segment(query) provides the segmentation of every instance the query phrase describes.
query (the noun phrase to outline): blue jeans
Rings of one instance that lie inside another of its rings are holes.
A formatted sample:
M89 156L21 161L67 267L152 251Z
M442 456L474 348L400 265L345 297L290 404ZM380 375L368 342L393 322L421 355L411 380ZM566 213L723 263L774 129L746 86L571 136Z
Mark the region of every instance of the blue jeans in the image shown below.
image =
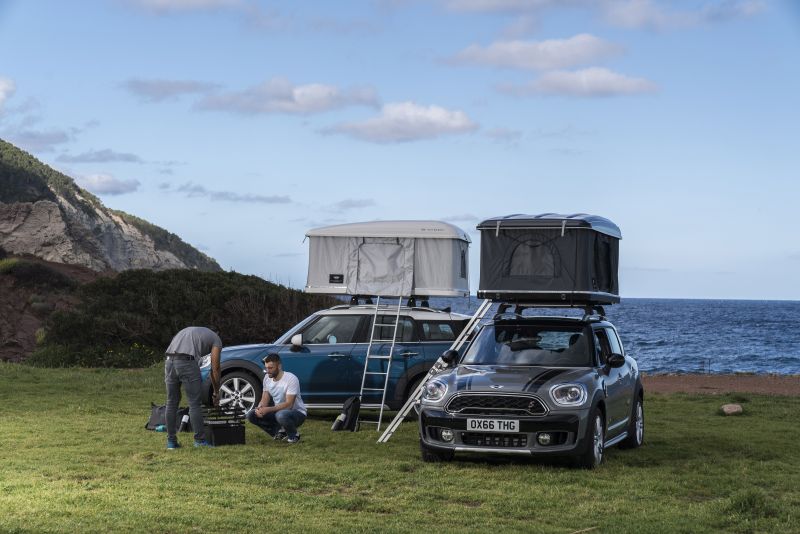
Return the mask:
M198 441L205 441L204 421L201 403L201 391L202 381L199 366L197 360L176 360L168 358L165 363L165 380L167 396L166 409L166 422L168 439L175 441L178 423L176 420L178 407L181 400L181 383L185 390L188 398L190 423L195 432L194 439Z
M286 409L275 412L271 412L266 414L262 417L257 416L255 408L247 414L247 420L251 423L259 427L271 436L274 437L282 426L289 438L295 438L297 435L297 427L302 425L307 416L298 410Z

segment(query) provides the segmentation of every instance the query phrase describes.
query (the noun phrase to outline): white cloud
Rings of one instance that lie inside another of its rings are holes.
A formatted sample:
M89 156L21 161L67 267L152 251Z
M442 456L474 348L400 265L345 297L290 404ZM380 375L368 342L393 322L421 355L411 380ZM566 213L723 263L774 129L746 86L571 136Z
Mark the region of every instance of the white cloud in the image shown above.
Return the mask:
M137 155L129 153L117 152L110 149L103 149L101 150L90 151L75 155L65 154L61 154L57 159L57 161L68 163L99 163L116 162L139 163L143 163L143 160Z
M94 174L80 177L76 180L80 186L89 191L96 194L119 195L137 191L140 185L139 180L129 180L119 179L107 174Z
M321 84L294 85L286 79L275 78L257 86L242 91L217 94L207 96L196 105L198 109L223 111L248 115L258 113L310 114L319 113L354 105L376 106L378 101L375 91L370 88L354 88L342 90L334 86Z
M12 96L15 91L16 87L14 81L10 79L6 78L0 77L0 111L2 111L3 106L6 100Z
M445 5L450 9L454 11L496 12L521 12L537 10L546 7L548 7L555 3L554 0L446 0Z
M540 94L562 95L577 97L595 97L638 94L656 92L657 86L652 82L642 78L635 78L616 73L605 68L593 67L575 71L553 71L545 73L532 83L523 87L508 86L500 89L506 92L519 95Z
M664 5L653 0L608 0L600 4L603 19L608 23L614 26L630 29L645 29L664 30L689 27L737 18L747 18L762 12L765 6L762 0L726 0L708 3L700 9L677 11L668 8Z
M579 34L567 39L556 39L541 41L525 41L519 40L494 42L487 47L472 45L457 54L455 60L462 63L472 63L490 66L534 70L558 69L590 63L596 60L608 57L620 52L620 47L590 34Z
M189 80L172 80L156 79L152 80L134 79L130 79L123 83L122 86L145 101L154 102L177 98L177 97L189 94L204 94L212 91L218 88L218 85L204 82Z
M134 5L158 13L186 11L206 10L223 8L238 7L242 5L241 0L130 0Z
M217 191L209 190L203 186L192 182L188 182L174 189L177 192L182 193L191 198L198 197L204 197L214 201L221 201L266 204L282 204L291 203L290 197L279 195L272 195L268 196L228 191Z
M368 207L375 206L375 200L370 198L360 199L347 198L341 201L337 202L330 207L334 210L338 211Z
M435 138L445 135L468 133L475 130L479 127L462 111L456 110L449 110L435 105L427 106L419 105L412 102L403 102L384 105L379 116L360 122L339 124L326 131L345 134L362 140L380 143L388 143L403 142Z

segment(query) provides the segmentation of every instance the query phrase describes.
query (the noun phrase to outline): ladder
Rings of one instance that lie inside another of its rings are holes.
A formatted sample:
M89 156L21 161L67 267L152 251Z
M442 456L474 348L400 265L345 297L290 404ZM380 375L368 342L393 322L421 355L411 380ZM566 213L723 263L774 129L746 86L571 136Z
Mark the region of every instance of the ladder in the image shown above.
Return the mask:
M386 398L386 391L388 386L391 368L400 321L400 315L403 299L398 297L396 309L393 315L380 315L381 296L376 297L375 313L372 324L371 333L365 359L359 398L364 408L364 396L381 392L381 400L378 406L379 412L376 420L360 419L359 423L369 423L378 425L376 431L380 431ZM384 343L390 343L388 355L373 351L373 345L380 345ZM383 317L387 317L392 320L386 323L380 322ZM375 387L377 383L382 383L382 387ZM376 377L369 380L368 377ZM382 362L386 362L385 367Z
M440 357L435 363L414 391L410 394L408 399L380 437L377 443L385 443L389 440L405 418L422 396L423 389L427 381L432 377L440 373L446 369L446 364ZM492 305L491 299L484 299L470 320L450 347L450 350L460 350L486 314Z

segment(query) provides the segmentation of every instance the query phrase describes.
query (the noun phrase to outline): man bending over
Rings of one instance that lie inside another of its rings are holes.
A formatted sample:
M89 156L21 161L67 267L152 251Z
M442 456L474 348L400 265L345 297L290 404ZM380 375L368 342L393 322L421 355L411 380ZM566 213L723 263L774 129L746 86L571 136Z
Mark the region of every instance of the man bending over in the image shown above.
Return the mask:
M257 407L249 412L247 418L252 423L257 425L276 440L286 439L288 443L293 444L298 442L300 438L297 428L304 422L307 414L306 408L300 393L300 387L298 378L290 372L283 371L280 356L275 353L270 353L263 359L267 374L264 379L262 397ZM270 399L274 405L270 406Z

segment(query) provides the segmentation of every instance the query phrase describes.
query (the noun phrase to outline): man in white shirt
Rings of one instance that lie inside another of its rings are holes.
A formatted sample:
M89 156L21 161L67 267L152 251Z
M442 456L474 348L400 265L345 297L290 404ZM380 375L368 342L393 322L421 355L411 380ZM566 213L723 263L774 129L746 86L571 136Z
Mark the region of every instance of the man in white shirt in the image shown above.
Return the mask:
M300 438L297 428L304 422L307 414L306 408L300 393L299 379L292 373L283 371L280 356L275 353L270 353L263 359L267 374L264 379L262 397L258 405L247 414L248 421L258 426L276 440L281 440L285 438L288 443L293 444L298 442Z

